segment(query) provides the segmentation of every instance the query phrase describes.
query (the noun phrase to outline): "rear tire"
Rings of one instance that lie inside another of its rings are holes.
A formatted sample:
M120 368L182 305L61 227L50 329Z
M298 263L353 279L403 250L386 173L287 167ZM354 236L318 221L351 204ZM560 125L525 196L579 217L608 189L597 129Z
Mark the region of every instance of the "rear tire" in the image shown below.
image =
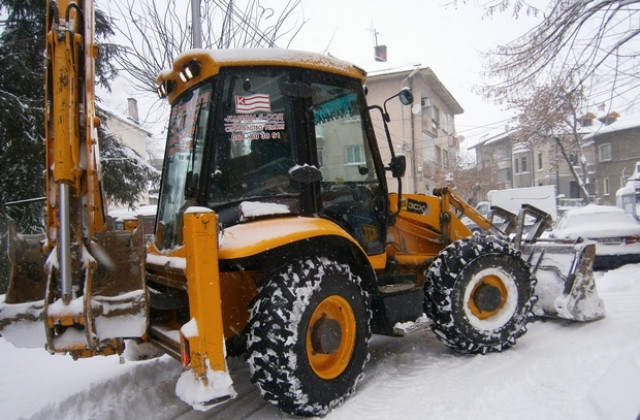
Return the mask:
M247 346L252 381L258 385L264 398L277 405L285 412L299 416L322 416L341 403L353 393L363 374L364 365L368 359L367 345L371 335L369 324L370 313L367 294L360 286L360 278L353 274L348 266L323 258L300 259L275 274L260 292L252 309Z
M485 354L489 352L499 352L515 344L517 338L526 333L526 324L533 318L532 307L537 299L534 294L536 280L531 274L529 264L520 257L520 253L495 236L475 235L453 243L440 253L426 273L424 308L427 315L432 321L432 329L440 340L449 347L461 353L478 354Z

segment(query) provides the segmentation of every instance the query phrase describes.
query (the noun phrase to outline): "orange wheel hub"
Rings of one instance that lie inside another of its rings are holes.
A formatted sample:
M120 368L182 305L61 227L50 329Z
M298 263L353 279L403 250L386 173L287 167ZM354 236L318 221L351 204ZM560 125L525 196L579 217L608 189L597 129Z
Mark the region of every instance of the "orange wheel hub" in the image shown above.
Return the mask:
M347 300L338 295L331 295L322 301L315 309L310 320L306 336L306 349L309 362L313 370L320 378L328 380L334 379L344 372L350 361L356 343L356 322L352 307Z
M468 305L471 313L479 319L484 320L493 316L499 312L504 306L507 300L508 293L503 281L497 276L492 274L483 277L474 287L468 301Z

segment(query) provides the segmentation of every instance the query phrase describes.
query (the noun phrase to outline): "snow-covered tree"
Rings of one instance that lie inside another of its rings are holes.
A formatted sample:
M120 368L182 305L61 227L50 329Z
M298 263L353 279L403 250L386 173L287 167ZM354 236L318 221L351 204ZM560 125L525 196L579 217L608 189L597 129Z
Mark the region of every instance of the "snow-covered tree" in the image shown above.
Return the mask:
M0 180L0 293L5 290L8 277L8 263L6 255L8 218L15 219L19 232L30 233L42 232L43 227L43 201L21 201L42 198L45 193L44 170L45 157L43 108L44 100L44 68L43 57L45 45L45 4L40 0L0 0L0 99L0 166L3 170ZM143 173L139 162L127 160L122 162L128 169L117 168L118 176L112 177L114 182L104 184L108 196L121 202L127 202L132 197L138 196L147 183L129 182L129 177L135 181ZM114 72L113 57L115 50L105 45L97 62L97 81L106 86ZM96 39L100 42L114 33L107 16L96 9ZM105 132L101 132L102 149L104 154L125 153L123 144L104 140ZM105 165L105 170L109 171L110 165ZM21 204L6 205L17 201Z

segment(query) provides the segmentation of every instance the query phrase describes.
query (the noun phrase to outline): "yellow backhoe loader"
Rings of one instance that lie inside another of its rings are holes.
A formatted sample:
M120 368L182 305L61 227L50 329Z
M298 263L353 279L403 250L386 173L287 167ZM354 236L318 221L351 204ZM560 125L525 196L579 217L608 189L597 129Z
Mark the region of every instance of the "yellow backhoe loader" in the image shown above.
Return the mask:
M594 244L562 245L537 241L550 219L536 208L524 208L519 215L509 215L507 231L499 231L448 188L437 189L432 195L402 194L401 182L406 165L404 157L395 155L387 125L389 117L385 107L365 103L365 72L348 63L321 55L283 50L194 50L183 54L157 78L158 93L172 104L154 237L145 244L141 230L110 231L101 189L93 93L93 64L98 51L93 39L93 10L91 1L47 1L46 91L47 231L42 238L11 232L10 254L12 269L9 289L0 308L0 327L4 338L22 346L45 346L51 353L69 353L73 358L122 353L124 347L154 346L181 361L186 368L176 387L180 398L202 410L235 396L226 361L227 355L244 354L250 367L251 380L260 388L262 396L290 414L309 416L324 415L355 391L367 360L370 334L407 334L412 327L430 326L440 340L459 353L499 352L515 344L535 314L589 321L605 315L591 273ZM383 165L372 121L384 124L390 162ZM459 220L467 215L487 232L473 235ZM385 172L397 179L398 193L389 193ZM411 92L405 88L396 95L405 105L413 103ZM525 217L536 222L525 231Z

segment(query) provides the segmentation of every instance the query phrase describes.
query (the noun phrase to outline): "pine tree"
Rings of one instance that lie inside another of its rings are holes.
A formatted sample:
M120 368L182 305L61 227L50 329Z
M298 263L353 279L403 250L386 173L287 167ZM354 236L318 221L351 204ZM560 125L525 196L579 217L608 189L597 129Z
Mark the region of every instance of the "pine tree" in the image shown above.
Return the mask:
M45 32L44 25L46 12L43 0L0 0L0 99L0 167L3 171L0 177L0 293L5 292L8 280L7 241L8 219L14 219L20 233L38 233L44 230L44 200L18 204L12 202L42 198L45 193L44 170L45 155L44 140L44 68L43 57L45 45ZM146 187L146 182L140 182L148 177L147 168L135 159L128 159L118 164L118 175L109 177L110 182L105 185L106 194L117 201L127 203L138 197ZM100 56L96 63L96 78L99 83L106 86L115 73L113 57L119 53L116 47L106 45L100 49ZM127 147L118 142L110 141L102 130L99 139L104 154L131 155ZM113 34L111 24L104 14L96 9L96 38L98 42Z

